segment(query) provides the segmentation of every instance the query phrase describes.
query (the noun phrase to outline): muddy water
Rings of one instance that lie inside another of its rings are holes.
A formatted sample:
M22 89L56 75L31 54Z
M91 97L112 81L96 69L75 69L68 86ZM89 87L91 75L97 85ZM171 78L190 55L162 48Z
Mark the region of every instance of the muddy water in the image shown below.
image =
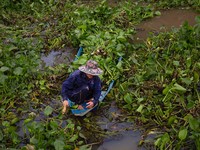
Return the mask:
M118 135L105 139L104 142L97 150L139 150L138 146L137 146L139 142L140 136L141 138L141 133L138 131L124 131L123 133L119 133ZM144 148L140 148L140 150L144 150Z
M41 66L43 67L48 66L55 66L62 63L66 63L68 64L74 60L75 56L77 51L75 49L71 48L67 48L57 51L52 50L54 51L52 51L48 54L44 54L44 52L41 56L41 60L42 62Z
M151 19L149 19L143 22L136 27L137 34L136 34L135 38L135 42L141 42L145 40L151 32L157 34L160 32L170 31L170 30L174 28L179 28L186 20L190 25L194 25L195 23L195 17L199 15L200 15L192 10L176 9L172 9L168 10L161 10L161 16L157 16Z
M94 146L93 146L92 150L138 150L145 150L145 148L143 147L139 147L139 142L141 138L142 132L138 129L135 127L134 123L126 121L123 119L126 117L116 105L116 103L115 102L111 102L110 105L106 105L110 107L108 108L99 108L101 109L101 113L98 115L96 115L96 117L95 121L97 124L101 129L103 131L110 133L103 139L102 144Z

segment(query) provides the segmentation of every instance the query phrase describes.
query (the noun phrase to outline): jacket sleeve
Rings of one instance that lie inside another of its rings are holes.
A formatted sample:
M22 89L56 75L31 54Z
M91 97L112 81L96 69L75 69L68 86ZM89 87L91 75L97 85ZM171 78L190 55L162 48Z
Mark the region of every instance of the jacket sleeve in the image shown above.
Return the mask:
M94 87L94 91L93 95L94 101L94 105L96 105L99 101L99 100L101 93L101 81L99 77L96 77Z
M75 72L73 73L63 82L62 86L61 95L63 100L68 100L69 97L66 95L70 95L71 92L73 88L75 79L76 79L77 73Z

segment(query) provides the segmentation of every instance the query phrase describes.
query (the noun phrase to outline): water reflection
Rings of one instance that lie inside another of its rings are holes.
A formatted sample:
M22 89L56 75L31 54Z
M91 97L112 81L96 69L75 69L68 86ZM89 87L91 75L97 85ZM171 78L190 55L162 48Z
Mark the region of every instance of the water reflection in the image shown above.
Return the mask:
M71 48L67 48L57 51L52 50L49 54L44 54L44 52L41 56L42 64L41 63L42 68L46 66L46 67L49 66L55 66L62 63L68 63L72 62L75 56L76 52L76 50Z
M103 144L96 150L144 150L146 149L142 147L138 147L139 141L140 141L141 133L138 131L125 131L122 133L117 134L119 135L112 136L108 138L104 139Z
M125 116L126 117L117 106L115 102L111 102L111 103L108 108L99 108L104 110L97 116L96 115L96 120L97 126L98 124L101 129L101 130L106 132L107 133L107 137L103 139L102 144L97 146L97 145L92 148L94 150L141 150L145 150L145 148L144 147L140 147L138 146L141 139L142 134L140 130L136 129L134 123L124 120Z
M137 39L133 42L140 42L144 41L148 37L149 33L156 33L169 31L174 28L180 28L182 24L186 21L191 25L193 26L196 22L195 21L195 17L200 15L192 10L180 9L171 9L169 10L161 10L161 16L157 16L151 19L146 19L148 20L144 21L137 26L136 29L137 32L135 38Z

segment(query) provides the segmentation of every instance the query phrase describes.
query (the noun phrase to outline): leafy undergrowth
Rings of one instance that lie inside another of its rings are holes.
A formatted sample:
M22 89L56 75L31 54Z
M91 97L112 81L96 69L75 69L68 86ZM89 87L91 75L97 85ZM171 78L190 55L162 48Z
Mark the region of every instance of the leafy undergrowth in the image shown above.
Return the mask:
M166 33L161 33L157 36L152 36L147 39L145 44L134 49L133 53L129 53L128 61L132 67L127 71L128 79L119 85L120 89L116 89L116 93L122 93L116 96L120 96L119 102L123 108L127 110L131 116L143 124L153 128L158 127L163 130L164 134L158 138L155 144L161 149L179 149L182 147L190 149L199 149L200 137L200 132L199 128L200 124L200 108L199 110L200 102L200 83L199 79L200 71L200 60L199 62L200 54L200 44L199 39L200 21L198 16L197 20L197 24L193 27L185 23L180 30L176 30Z
M148 38L146 42L138 45L131 43L136 32L134 29L137 24L146 19L161 14L150 4L142 5L136 2L122 2L118 5L111 7L104 1L98 3L98 5L86 5L79 1L54 1L50 0L20 1L12 1L6 0L0 2L1 5L0 10L0 33L0 92L0 118L1 122L0 131L0 148L33 149L91 149L91 145L87 143L88 138L83 134L82 129L86 128L85 124L93 124L92 119L86 119L82 123L72 117L67 119L60 114L60 87L62 82L72 70L83 64L89 59L94 59L99 62L100 67L105 71L101 78L106 85L113 79L117 81L114 88L109 96L116 100L121 108L125 110L130 118L135 120L147 128L155 126L161 130L164 128L164 133L155 143L159 149L169 149L194 146L199 150L199 131L199 76L200 72L199 51L200 45L199 40L200 22L198 17L196 26L192 27L186 24L179 30L154 36ZM70 66L65 64L61 64L55 67L40 68L40 54L43 52L48 52L53 49L60 49L67 46L84 47L84 53L79 60L75 62ZM19 136L19 127L23 129L24 137ZM91 133L96 132L95 127L90 125ZM116 65L120 56L124 58Z
M161 0L157 1L153 0L143 0L143 1L152 3L153 4L160 8L165 8L180 7L191 7L195 9L197 11L199 11L200 5L199 0L171 0L170 2L167 0Z

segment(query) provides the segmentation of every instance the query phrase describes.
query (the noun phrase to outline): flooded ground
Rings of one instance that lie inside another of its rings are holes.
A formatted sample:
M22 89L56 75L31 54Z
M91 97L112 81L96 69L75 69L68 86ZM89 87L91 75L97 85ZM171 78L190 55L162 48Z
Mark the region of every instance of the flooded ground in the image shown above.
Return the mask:
M154 149L154 147L144 146L140 147L139 145L142 135L142 131L136 128L134 124L129 122L123 119L125 117L123 113L119 110L114 102L110 102L110 104L108 104L106 109L102 108L96 113L94 114L95 118L94 123L95 121L102 131L108 132L107 136L103 139L101 143L93 146L92 149L95 150L149 150ZM135 42L141 42L145 40L148 36L150 32L157 33L171 30L173 28L179 28L186 20L191 25L195 25L195 18L198 14L190 10L173 9L171 10L161 10L161 16L158 16L152 19L148 19L137 26L137 31L136 38ZM67 49L59 51L53 51L47 55L43 54L41 59L43 62L43 66L53 66L62 63L68 63L72 62L76 54L76 50L67 48ZM152 141L155 137L155 133L145 138Z
M138 130L134 124L134 123L126 121L126 117L117 106L115 102L111 102L111 104L110 105L106 105L107 109L105 108L99 108L101 109L101 113L97 116L96 117L95 121L102 131L107 132L108 132L107 136L105 137L100 145L93 146L93 150L138 150L145 150L145 148L143 147L139 147L139 142L141 138L142 133L139 129Z
M149 19L143 22L136 27L136 31L137 31L135 38L135 42L141 42L145 40L151 32L157 34L160 32L170 31L170 30L174 28L179 28L186 20L190 25L194 25L195 23L195 17L199 15L200 15L192 10L178 9L172 9L168 10L161 10L161 16L157 16L151 19Z
M62 63L67 63L67 64L71 63L74 59L77 51L75 49L71 48L67 48L57 51L52 50L54 51L52 51L48 54L44 54L44 53L41 55L42 67L47 66L55 66Z
M115 136L112 136L109 138L104 139L103 143L99 148L98 146L97 150L112 150L110 149L115 150L144 150L144 148L140 148L137 146L139 142L140 136L141 138L141 133L138 131L125 131L121 133L117 133L119 134Z

